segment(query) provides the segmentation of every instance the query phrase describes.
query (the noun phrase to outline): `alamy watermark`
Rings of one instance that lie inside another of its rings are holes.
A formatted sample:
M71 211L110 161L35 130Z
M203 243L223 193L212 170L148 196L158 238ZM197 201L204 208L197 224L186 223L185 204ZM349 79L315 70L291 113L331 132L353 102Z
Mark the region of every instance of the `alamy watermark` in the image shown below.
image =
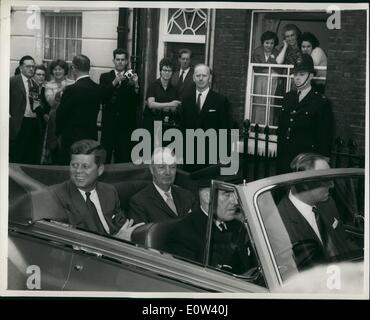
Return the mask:
M131 141L139 141L132 150L131 155L131 159L134 164L150 164L152 152L152 141L154 141L153 149L158 147L162 147L164 142L170 142L165 146L170 149L175 153L178 164L214 164L220 163L226 167L221 167L221 175L232 175L237 173L239 169L239 155L237 146L239 138L239 129L210 129L206 130L198 129L187 129L183 131L175 128L167 129L163 134L162 125L162 121L154 121L154 138L149 131L141 128L134 130L131 136ZM185 141L185 149L184 146L184 139Z

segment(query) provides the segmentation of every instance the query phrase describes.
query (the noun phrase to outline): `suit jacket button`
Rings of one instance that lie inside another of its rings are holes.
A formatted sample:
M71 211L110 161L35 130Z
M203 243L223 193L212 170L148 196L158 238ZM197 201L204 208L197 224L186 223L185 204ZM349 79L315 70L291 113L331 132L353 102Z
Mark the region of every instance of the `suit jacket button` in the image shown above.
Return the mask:
M292 118L290 118L290 122L294 122L294 119Z

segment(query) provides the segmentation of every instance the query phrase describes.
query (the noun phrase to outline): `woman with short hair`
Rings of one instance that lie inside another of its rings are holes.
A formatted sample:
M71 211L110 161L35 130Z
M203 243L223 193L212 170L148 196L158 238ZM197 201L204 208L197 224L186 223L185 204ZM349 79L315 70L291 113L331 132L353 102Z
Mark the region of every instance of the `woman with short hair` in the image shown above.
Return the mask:
M67 78L68 73L69 69L68 64L63 60L59 59L51 62L49 68L52 79L45 84L45 99L49 106L50 107L49 118L47 125L44 141L43 152L41 162L42 160L42 164L53 164L57 163L58 159L58 139L55 133L56 122L56 111L59 106L62 94L66 86L73 84L75 80L71 80Z

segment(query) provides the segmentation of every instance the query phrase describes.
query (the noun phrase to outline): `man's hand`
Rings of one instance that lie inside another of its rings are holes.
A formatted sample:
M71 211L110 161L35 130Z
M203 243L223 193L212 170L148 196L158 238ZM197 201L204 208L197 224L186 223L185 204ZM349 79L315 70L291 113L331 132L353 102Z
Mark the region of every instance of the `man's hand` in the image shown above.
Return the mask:
M123 75L120 73L118 73L116 77L113 81L112 83L114 87L120 84L124 79L124 75Z
M123 226L121 228L114 236L121 239L129 241L131 241L131 235L134 230L138 227L144 225L144 223L139 223L135 225L133 225L134 221L133 219L127 219Z
M181 101L177 100L172 100L172 101L168 103L168 106L164 108L164 111L168 112L169 111L176 111L176 110L180 105L181 107Z

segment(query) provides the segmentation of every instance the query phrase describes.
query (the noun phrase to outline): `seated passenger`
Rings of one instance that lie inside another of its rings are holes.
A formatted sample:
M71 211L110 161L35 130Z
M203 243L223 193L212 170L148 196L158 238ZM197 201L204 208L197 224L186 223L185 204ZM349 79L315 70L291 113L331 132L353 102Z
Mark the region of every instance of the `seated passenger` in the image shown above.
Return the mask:
M210 253L210 265L227 271L239 274L243 273L251 267L255 266L255 259L250 256L251 252L248 247L249 242L249 238L243 223L238 220L237 207L237 202L233 193L220 190L218 190L217 209L212 225L212 231ZM210 188L209 183L201 185L199 190L200 206L190 214L185 217L180 225L180 223L173 229L168 241L168 251L172 254L197 262L202 263L204 259L207 232L207 228L210 194Z
M182 217L189 213L193 207L195 202L195 198L191 192L183 188L174 185L176 174L176 157L169 148L156 148L153 153L150 169L153 179L153 184L149 185L131 198L129 202L128 215L131 218L137 223L142 222L146 223L153 222L159 222L175 218Z
M112 186L98 181L99 176L103 175L106 153L103 147L97 141L85 139L75 142L70 149L71 156L70 167L70 180L64 182L51 187L51 191L64 213L69 224L78 227L104 235L111 235L126 240L130 240L131 234L135 228L142 224L133 225L133 220L127 219L125 215L121 210L117 190Z
M314 181L293 185L290 190L289 194L282 198L278 205L280 214L293 246L293 251L298 269L303 269L312 266L316 264L325 262L334 257L356 249L353 243L349 240L339 216L335 203L330 195L329 190L334 187L333 181ZM292 171L318 170L330 168L326 157L317 154L309 153L300 154L293 159L291 165Z

